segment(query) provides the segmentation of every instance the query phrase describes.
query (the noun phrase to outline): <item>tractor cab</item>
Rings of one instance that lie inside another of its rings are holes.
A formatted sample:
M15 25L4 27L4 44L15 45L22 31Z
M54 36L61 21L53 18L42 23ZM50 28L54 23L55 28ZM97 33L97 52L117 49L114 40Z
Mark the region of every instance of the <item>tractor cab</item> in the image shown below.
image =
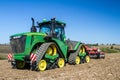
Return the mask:
M45 33L49 36L56 38L58 38L58 39L63 41L65 37L65 32L64 28L66 24L62 22L54 20L56 19L54 18L52 19L50 20L52 21L45 21L45 19L42 23L38 23L40 30L38 31Z
M48 37L49 36L52 36L50 37L56 38L62 41L64 41L65 37L65 30L64 29L66 25L65 23L55 20L55 18L52 19L48 21L46 20L42 20L44 21L40 23L38 22L37 21L38 26L35 26L40 29L39 30L39 32L46 33ZM36 27L35 29L34 23L34 19L32 19L33 23L33 25L31 29L34 29L32 30L30 31L32 32L36 32Z

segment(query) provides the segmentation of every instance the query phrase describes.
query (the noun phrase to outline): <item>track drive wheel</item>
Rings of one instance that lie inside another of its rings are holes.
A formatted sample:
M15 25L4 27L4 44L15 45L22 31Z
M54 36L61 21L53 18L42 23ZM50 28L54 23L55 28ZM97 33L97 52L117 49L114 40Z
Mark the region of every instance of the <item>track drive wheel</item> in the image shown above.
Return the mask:
M90 57L87 55L85 58L85 62L88 63L90 62Z
M60 68L64 67L65 63L65 60L63 58L59 58L58 61L57 66L58 64L59 69Z
M57 49L55 44L50 44L47 50L46 49L46 53L52 56L56 55L57 53Z
M47 63L46 60L43 59L39 61L38 66L38 70L43 71L45 71L47 67Z
M80 49L80 51L78 51L82 54L85 54L85 50L84 46L81 46Z
M16 68L20 69L24 69L25 67L25 61L16 61Z

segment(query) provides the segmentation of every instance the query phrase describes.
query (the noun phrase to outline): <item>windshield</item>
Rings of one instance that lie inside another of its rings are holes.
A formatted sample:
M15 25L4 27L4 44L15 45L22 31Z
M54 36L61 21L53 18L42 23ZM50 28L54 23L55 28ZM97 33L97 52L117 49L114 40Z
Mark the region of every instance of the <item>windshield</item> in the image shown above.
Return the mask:
M13 53L20 53L24 52L25 46L26 36L14 36L16 37L12 37L10 40L10 42Z
M61 34L61 28L57 27L55 29L55 33L60 34Z
M63 40L64 30L64 29L60 27L56 27L55 30L56 35L59 40Z
M40 31L49 35L50 33L50 26L48 25L43 25L42 27L41 25L41 30Z
M47 33L45 34L50 35L57 38L61 40L63 40L63 35L65 34L64 30L64 26L63 28L61 24L57 24L57 23L53 25L50 23L46 23L41 25L40 26L40 32Z

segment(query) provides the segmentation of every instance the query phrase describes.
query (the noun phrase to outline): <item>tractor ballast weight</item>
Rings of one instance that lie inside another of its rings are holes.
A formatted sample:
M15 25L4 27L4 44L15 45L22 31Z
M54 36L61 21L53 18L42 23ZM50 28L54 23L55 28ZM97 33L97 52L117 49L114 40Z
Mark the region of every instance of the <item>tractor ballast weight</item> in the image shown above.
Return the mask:
M43 71L47 69L50 69L58 67L61 68L65 66L65 63L74 64L78 64L91 61L89 56L86 52L84 45L80 42L76 41L66 40L65 31L64 29L66 25L64 22L61 22L54 19L56 18L54 18L50 20L49 21L45 20L42 22L37 22L37 26L34 25L34 20L32 17L32 26L30 32L23 33L17 34L10 36L10 42L12 50L12 57L10 60L8 57L8 59L11 63L13 67L20 69L22 69L28 66L33 70L38 70ZM39 30L39 32L37 32L37 27Z

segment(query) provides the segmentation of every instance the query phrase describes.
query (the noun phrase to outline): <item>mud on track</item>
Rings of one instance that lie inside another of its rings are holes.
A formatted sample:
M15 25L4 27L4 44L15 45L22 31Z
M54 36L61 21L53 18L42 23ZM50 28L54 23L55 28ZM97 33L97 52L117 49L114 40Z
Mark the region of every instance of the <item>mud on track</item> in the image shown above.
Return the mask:
M0 60L0 80L120 80L120 54L117 53L113 54L106 54L106 58L104 59L92 59L90 63L81 64L77 65L68 65L68 64L63 68L58 68L50 70L49 70L42 72L37 72L28 70L24 70L12 69L10 63L7 62L7 60Z

